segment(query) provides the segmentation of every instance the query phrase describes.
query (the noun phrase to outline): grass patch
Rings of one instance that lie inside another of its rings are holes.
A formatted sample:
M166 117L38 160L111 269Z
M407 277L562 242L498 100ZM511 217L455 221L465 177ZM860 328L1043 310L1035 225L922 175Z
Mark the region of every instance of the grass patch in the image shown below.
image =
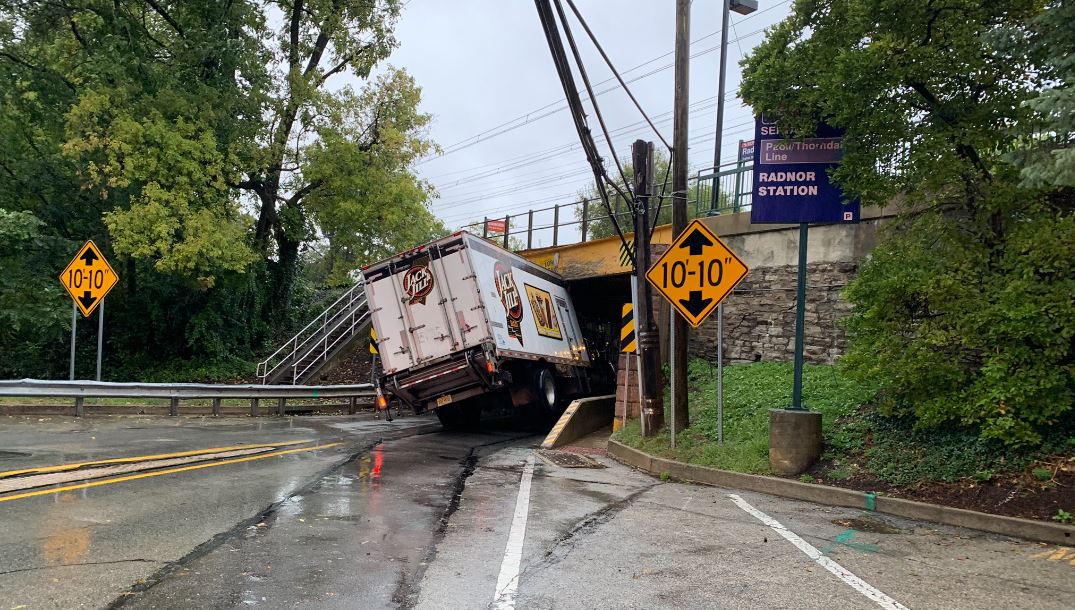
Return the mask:
M790 406L793 369L791 363L753 363L725 367L724 392L724 446L718 446L715 395L715 368L702 360L692 360L688 368L689 404L692 425L687 431L677 434L676 450L670 448L670 431L667 426L658 436L642 439L639 421L631 421L617 433L617 439L630 446L664 457L711 467L750 473L768 474L768 410ZM807 365L804 369L804 402L811 410L823 413L823 425L826 437L840 435L834 429L834 423L848 418L872 393L871 389L845 378L834 365ZM670 397L665 395L666 413L670 413ZM848 437L846 444L852 445L858 442Z
M952 425L928 429L916 428L912 419L905 417L885 417L867 405L875 391L844 376L837 365L806 365L804 369L804 403L810 410L822 413L825 450L821 464L805 476L839 483L871 480L897 488L913 488L926 484L971 480L980 483L1015 474L1041 482L1053 479L1056 468L1045 469L1042 464L1075 455L1075 421L1071 417L1059 422L1050 430L1040 448L1006 446L996 441L981 439L977 429ZM639 421L631 421L615 435L623 443L658 456L694 464L753 474L770 474L768 459L768 409L789 406L793 372L791 363L755 363L730 366L725 369L725 443L721 447L716 441L715 371L706 361L692 360L688 370L691 428L678 434L676 450L670 448L670 431L667 426L655 437L641 438ZM665 394L666 422L670 421L670 397Z

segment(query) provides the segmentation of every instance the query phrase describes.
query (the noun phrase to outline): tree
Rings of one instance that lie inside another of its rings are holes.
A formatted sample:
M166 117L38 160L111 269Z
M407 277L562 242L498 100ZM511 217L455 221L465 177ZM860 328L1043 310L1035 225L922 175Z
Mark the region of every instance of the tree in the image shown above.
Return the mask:
M111 351L131 361L175 358L248 356L269 336L301 317L294 298L309 291L303 280L304 248L321 250L327 281L339 283L356 267L444 231L427 208L434 191L409 169L415 159L434 149L424 132L430 117L417 111L421 90L403 71L387 68L370 77L397 44L391 33L401 8L398 0L183 0L0 0L0 209L29 213L42 222L40 234L77 243L92 236L120 268L122 299L113 298ZM335 84L345 74L364 82L357 89Z
M746 59L742 95L756 110L778 117L783 129L808 136L821 119L846 130L844 163L832 174L850 196L859 196L865 205L897 205L901 212L846 293L855 308L847 323L853 341L845 360L851 372L879 384L878 403L886 413L911 416L923 427L956 423L977 428L982 436L1012 443L1038 444L1048 427L1071 421L1075 384L1075 307L1075 194L1067 177L1073 139L1070 109L1072 88L1071 3L1018 0L1013 2L876 0L798 0L790 17L770 30L766 40Z
M580 223L586 217L588 239L598 239L617 235L616 231L595 184L591 183L589 187L578 194L577 202L573 210L576 221ZM651 226L657 226L671 223L672 211L670 185L670 161L667 154L662 151L656 151L654 155L654 181L656 193L663 194L659 212L655 222L651 220ZM687 202L689 219L707 215L710 203L711 180L708 185L701 185L696 182L689 187ZM619 225L624 234L632 233L634 229L630 209L623 197L614 189L608 190L611 207ZM731 194L721 191L719 209L725 212L731 205ZM633 183L634 169L630 161L623 161L623 169L628 183ZM631 193L630 188L625 188L621 177L617 182L623 193ZM654 199L652 210L656 212L659 200Z

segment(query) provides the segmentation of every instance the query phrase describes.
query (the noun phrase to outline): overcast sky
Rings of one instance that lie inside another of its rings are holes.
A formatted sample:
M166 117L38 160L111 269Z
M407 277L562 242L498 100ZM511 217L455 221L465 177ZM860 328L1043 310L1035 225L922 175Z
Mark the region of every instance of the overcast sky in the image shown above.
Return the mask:
M388 62L409 71L423 89L422 109L434 116L430 135L444 150L444 155L418 164L419 175L435 184L439 194L431 209L452 229L487 216L502 216L574 201L578 192L592 182L534 6L531 0L410 0L396 29L400 45ZM670 144L672 139L674 0L575 0L580 11L642 105ZM721 17L721 0L696 0L692 6L689 127L691 172L712 166L713 158ZM740 77L739 60L764 38L764 29L787 16L790 2L760 0L758 12L748 16L731 15L723 160L734 160L738 140L753 138L753 116L736 95ZM613 89L597 97L619 157L628 157L632 140L639 138L657 140L616 82L574 19L571 26L595 90ZM548 224L552 213L538 214L535 224ZM536 241L548 243L552 234L545 230ZM610 156L606 143L597 142L603 156ZM599 135L599 126L591 114L590 128Z

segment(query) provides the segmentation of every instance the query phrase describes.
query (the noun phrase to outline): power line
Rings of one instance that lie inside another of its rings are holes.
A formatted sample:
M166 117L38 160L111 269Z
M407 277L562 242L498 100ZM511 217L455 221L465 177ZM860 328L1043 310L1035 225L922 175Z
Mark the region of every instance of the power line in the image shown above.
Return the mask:
M562 99L545 105L448 146L441 153L418 162L420 164L428 162L456 152L530 124L559 112L567 108ZM740 20L741 23L772 10L790 1L784 0ZM674 53L668 52L626 70L624 74L632 72ZM672 67L671 63L626 81L632 83ZM719 50L720 44L690 55L691 59ZM761 28L736 38L729 42L736 42L762 32L765 28ZM691 45L720 33L720 29L693 41ZM595 92L595 97L617 89L619 85ZM595 84L596 87L616 79L611 77ZM554 106L558 107L548 112L542 112ZM532 116L536 113L543 113L536 116Z
M498 216L526 212L531 210L532 206L547 203L552 203L556 201L574 197L562 206L576 205L583 200L577 198L581 191L577 190L573 192L568 192L498 207L482 214L496 213ZM447 223L451 224L474 216L469 212L462 213L451 213L440 217ZM712 133L704 133L690 137L689 143L694 144L708 143L716 136ZM725 131L725 135L752 132L753 126L737 130ZM737 157L737 152L731 156L721 160L721 167L735 161ZM473 201L453 202L450 207L457 207ZM592 202L599 201L599 197L586 200ZM480 197L474 200L478 201L486 197ZM513 194L510 192L496 195Z
M475 174L455 179L450 185L443 186L439 188L450 188L457 185L490 176L494 176L511 170L556 158L573 152L581 146L577 143L568 143L539 151L495 162L457 170L427 179L434 182L439 178L452 174L475 170ZM639 121L612 130L612 134L623 135L640 131L645 126L645 121ZM693 108L691 114L714 107L716 95L696 102L692 104ZM660 124L672 121L672 111L655 116L664 118L655 121ZM594 141L604 142L603 136L597 136ZM734 98L734 92L725 95ZM479 171L487 167L492 167L492 169Z
M542 188L551 188L557 184L545 185L551 181L582 174L587 172L580 170L566 174L548 175L548 169L540 171L507 178L507 184L499 186L488 185L489 188L483 188L473 191L455 194L453 199L446 202L433 204L436 211L440 211L487 198L491 198L524 190L534 190L526 185ZM707 127L703 127L694 131L693 138L702 135L711 135ZM753 117L747 120L729 125L729 128L739 127L753 123ZM532 176L543 176L538 179L520 183L517 179ZM573 166L577 166L577 162L563 166L558 166L552 169L566 169ZM699 112L708 109L707 107L698 108L695 112ZM619 135L626 136L632 133L629 131ZM506 191L502 189L511 185ZM513 186L512 181L517 181Z

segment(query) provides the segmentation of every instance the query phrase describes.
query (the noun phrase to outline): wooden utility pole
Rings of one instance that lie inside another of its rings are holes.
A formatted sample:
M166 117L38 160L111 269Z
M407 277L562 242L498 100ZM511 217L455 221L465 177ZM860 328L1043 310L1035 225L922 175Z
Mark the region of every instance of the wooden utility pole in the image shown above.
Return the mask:
M659 385L659 356L658 333L654 322L652 289L645 276L650 264L650 213L649 208L652 201L653 185L653 144L637 139L632 145L632 165L634 169L634 179L633 190L635 202L634 249L638 291L636 312L638 333L638 349L642 364L640 386L642 429L645 436L655 436L664 423L663 394Z
M672 223L673 235L678 235L685 230L688 222L687 205L688 129L689 73L690 0L676 0L676 7L674 108L672 167ZM674 430L680 431L689 426L687 381L687 354L688 326L686 321L673 311L672 341L673 345L671 380L674 387L672 412Z

